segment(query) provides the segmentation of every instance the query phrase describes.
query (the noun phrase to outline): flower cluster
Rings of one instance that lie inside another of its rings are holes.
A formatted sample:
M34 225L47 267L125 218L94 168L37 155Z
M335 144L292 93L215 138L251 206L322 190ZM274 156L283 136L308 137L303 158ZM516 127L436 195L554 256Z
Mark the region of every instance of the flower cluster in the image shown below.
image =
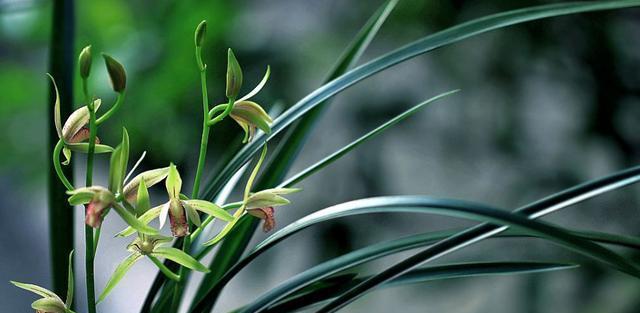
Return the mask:
M212 220L217 219L226 223L223 229L204 245L213 245L228 234L240 218L249 215L264 220L263 230L270 231L275 227L274 208L291 203L282 196L299 190L287 188L276 188L250 193L254 180L266 155L266 145L247 183L241 206L220 206L204 199L198 199L198 188L204 165L209 131L215 125L228 116L240 126L244 133L243 144L252 141L259 129L268 134L271 130L272 119L262 106L250 99L257 95L267 83L270 75L270 67L256 87L244 96L238 97L243 84L243 72L232 50L228 50L225 96L229 102L209 107L206 86L206 65L200 57L206 32L206 21L197 26L195 36L196 58L203 83L203 138L191 198L182 193L183 183L177 166L172 163L165 167L148 170L131 177L146 155L146 151L130 170L129 167L130 142L127 130L123 128L121 141L115 148L101 142L97 134L99 126L112 116L122 104L127 85L127 76L123 65L111 56L102 53L113 91L117 94L116 102L98 118L95 113L102 107L102 100L89 94L87 81L91 73L91 46L84 47L79 56L79 72L85 96L85 104L73 112L63 124L57 85L54 78L50 76L55 92L54 123L59 140L54 151L53 160L56 173L67 189L68 203L74 206L83 205L85 210L85 222L89 231L96 230L93 244L97 245L100 228L111 210L115 211L128 226L117 237L137 236L127 247L130 254L117 267L101 294L98 301L102 301L136 262L146 257L152 262L170 279L179 282L185 268L207 273L209 269L192 256L187 244L182 250L169 246L174 237L185 237L185 242L193 241ZM89 174L85 187L75 187L64 175L61 166L70 164L73 152L88 154L87 171L91 175L93 154L102 153L110 154L108 182L104 185L94 184ZM14 282L16 286L43 296L31 306L39 312L69 313L73 291L73 275L70 274L69 294L65 303L52 292L38 286ZM152 206L149 188L164 182L167 200L156 206ZM170 260L180 265L181 269L177 275L159 259ZM168 217L172 237L161 235L161 231ZM159 219L159 229L149 225L155 219ZM227 210L237 208L233 215ZM65 157L65 161L60 161L60 155ZM93 293L92 287L88 292Z

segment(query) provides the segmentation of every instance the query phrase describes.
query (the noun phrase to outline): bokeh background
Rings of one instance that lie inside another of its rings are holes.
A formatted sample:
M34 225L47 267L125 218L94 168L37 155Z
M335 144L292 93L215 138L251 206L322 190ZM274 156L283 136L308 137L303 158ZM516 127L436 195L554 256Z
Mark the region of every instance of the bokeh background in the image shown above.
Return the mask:
M495 31L410 60L374 76L337 96L302 152L291 173L304 168L414 104L444 91L459 88L463 91L429 107L301 184L305 191L292 197L294 204L277 211L279 228L318 209L349 200L378 195L419 194L478 201L510 209L573 185L636 164L640 150L640 10L632 9L555 18ZM244 69L246 86L257 83L268 63L272 68L272 79L257 99L267 107L278 101L289 106L319 86L346 45L382 1L301 0L240 1L93 0L77 2L76 52L89 43L95 52L106 51L123 62L130 78L125 106L101 130L100 136L106 143L117 143L122 125L129 129L134 157L147 150L145 169L177 162L186 182L193 178L200 130L200 88L193 53L193 29L202 18L210 22L205 52L212 102L223 101L226 48L232 46ZM0 312L26 312L34 296L9 285L9 279L50 286L46 190L48 161L46 131L51 114L47 109L47 58L50 45L52 0L0 0L0 284ZM377 291L346 308L345 312L581 312L634 313L640 306L640 281L625 275L590 265L560 273L453 280ZM420 232L470 225L466 220L409 214L360 216L320 225L291 238L260 258L228 286L216 310L224 313L249 301L290 276L324 260L368 244ZM553 1L498 0L466 1L402 0L361 60L366 61L418 38L463 21L495 12ZM639 187L629 187L559 212L546 219L573 227L639 236ZM486 240L437 262L461 262L475 260L582 260L579 256L538 240ZM100 307L101 312L137 312L156 271L151 262L139 262ZM98 293L125 253L126 240L109 238L123 226L117 218L107 218L96 263ZM207 177L213 174L228 149L239 145L240 128L226 120L211 138ZM114 101L102 62L96 58L90 84L106 105ZM364 273L378 271L411 254L403 253L357 268ZM82 213L78 208L76 218L77 272L82 278ZM105 180L106 159L98 158L97 180ZM77 298L81 306L84 292L80 284ZM258 232L253 239L256 243L267 236Z

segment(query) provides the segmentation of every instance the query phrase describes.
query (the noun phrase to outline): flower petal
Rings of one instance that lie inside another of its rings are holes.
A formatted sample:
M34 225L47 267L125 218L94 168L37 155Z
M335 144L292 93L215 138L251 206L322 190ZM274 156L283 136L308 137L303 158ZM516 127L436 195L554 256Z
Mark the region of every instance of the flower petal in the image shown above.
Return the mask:
M61 300L53 298L43 298L37 300L32 303L32 308L40 312L53 313L66 313L66 308L64 304Z
M168 175L166 181L166 188L168 193L171 198L175 199L179 199L181 189L182 185L182 181L180 175L178 171L173 163L170 163Z
M210 215L228 222L232 221L234 219L232 215L228 213L228 212L217 205L213 203L203 200L194 199L190 200L183 201L188 205L192 207L196 210L200 211L208 215Z
M181 265L194 270L206 273L211 271L204 265L200 263L195 259L189 255L178 249L170 247L156 247L151 255L158 257L162 257L173 261Z
M53 292L45 288L36 285L11 281L10 282L17 287L34 293L42 297L49 298L56 298L60 300L60 302L62 302L60 298Z
M130 182L125 185L123 189L123 193L128 202L135 203L136 191L141 181L144 180L146 185L148 188L160 182L167 177L169 171L169 167L162 168L146 171L134 177Z
M97 302L103 301L106 297L120 281L134 264L143 257L140 253L134 252L122 261L115 270L111 277L107 283L99 298Z
M170 204L170 202L168 202L161 206L160 214L159 216L160 228L162 228L163 227L166 221L168 215Z
M89 123L90 114L87 106L83 106L74 111L65 122L62 128L62 138L65 142L70 143L72 138L86 125ZM93 101L94 107L96 112L101 104L101 99L97 99Z
M146 225L146 224L150 223L153 219L157 218L161 215L161 211L164 205L160 205L153 208L147 211L139 217L138 218L139 221ZM116 233L116 237L126 237L132 235L136 233L136 230L130 226L128 226L128 227L117 234ZM165 220L166 218L166 213L165 215Z
M257 86L250 92L237 101L236 102L247 100L256 95L266 84L270 76L270 66L267 66L267 68L264 76Z

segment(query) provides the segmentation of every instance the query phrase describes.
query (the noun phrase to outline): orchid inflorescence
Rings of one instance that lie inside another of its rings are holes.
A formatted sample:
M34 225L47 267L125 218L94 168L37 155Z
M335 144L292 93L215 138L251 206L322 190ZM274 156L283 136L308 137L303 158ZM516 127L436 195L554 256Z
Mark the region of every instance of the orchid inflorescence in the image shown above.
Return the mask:
M161 235L159 229L149 226L150 222L158 217L161 230L168 216L172 236L192 239L213 219L218 219L226 223L222 230L204 245L211 246L225 237L241 217L248 214L264 220L264 231L270 231L275 226L274 207L290 204L283 196L299 189L283 188L267 189L253 193L249 192L266 154L266 143L246 186L241 206L220 206L212 202L198 198L199 185L210 128L229 116L240 126L244 133L243 144L253 140L258 129L269 134L272 119L259 104L251 100L267 83L270 73L269 67L260 83L245 96L238 98L243 81L241 68L232 50L228 50L225 94L229 102L209 107L206 88L206 65L202 59L201 53L206 31L206 20L198 25L195 34L196 59L203 84L203 135L198 166L192 196L188 197L182 193L182 180L177 166L171 163L166 167L149 170L130 178L144 158L146 151L128 173L129 137L127 130L123 128L121 141L115 148L103 143L97 136L98 126L110 118L122 105L126 88L126 71L120 62L108 55L103 56L112 87L117 95L115 103L102 116L96 117L96 113L102 105L101 99L89 96L87 81L91 72L91 45L82 49L79 58L79 68L86 104L73 112L63 124L60 109L60 98L54 77L49 75L55 91L54 122L59 140L54 150L53 161L57 175L67 189L68 201L71 205L85 205L85 224L99 231L104 220L112 208L129 226L115 237L137 236L126 248L132 253L117 267L96 303L102 301L137 261L146 257L151 261L170 279L179 282L182 277L168 268L160 259L168 259L185 268L202 272L209 272L208 268L191 255L188 248L179 249L167 246L173 238ZM93 184L76 188L65 176L61 167L71 165L73 152L91 155L99 153L110 154L108 183L106 187ZM13 282L16 286L34 292L44 298L33 303L33 308L40 312L73 312L70 307L73 295L73 280L70 255L69 276L69 294L65 303L52 292L37 286ZM152 207L148 189L164 181L168 200L158 206ZM200 221L203 215L209 216L207 224ZM60 161L60 153L66 158ZM233 214L227 211L236 208Z

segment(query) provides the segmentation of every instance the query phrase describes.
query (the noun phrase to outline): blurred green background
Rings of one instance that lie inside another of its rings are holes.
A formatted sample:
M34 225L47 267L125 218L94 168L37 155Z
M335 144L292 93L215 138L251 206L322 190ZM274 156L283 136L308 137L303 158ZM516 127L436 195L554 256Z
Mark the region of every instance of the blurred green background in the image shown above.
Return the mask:
M318 125L292 172L298 171L416 103L446 90L461 88L462 92L430 107L300 185L305 191L293 197L294 204L278 211L277 219L279 227L329 205L368 196L399 194L420 194L485 202L510 209L567 187L636 164L640 153L640 10L593 13L545 20L486 34L402 63L340 94ZM77 2L76 51L91 43L95 55L90 85L107 106L114 101L98 51L110 53L125 65L128 75L127 99L122 109L100 131L101 140L115 145L125 125L131 137L132 157L148 151L143 168L163 166L172 161L179 165L185 181L191 181L196 162L201 116L199 79L193 52L193 29L203 18L209 22L205 51L212 104L223 102L226 48L233 48L245 72L245 87L258 83L268 63L272 69L271 81L256 99L267 108L279 101L289 106L319 86L346 45L382 1L299 0L239 1L94 0ZM46 197L47 172L46 131L51 114L47 109L47 72L52 1L0 0L0 252L0 312L25 312L33 296L9 285L9 279L50 285ZM454 312L638 312L640 283L628 276L591 266L561 273L457 280L376 292L347 308L346 312ZM222 313L247 302L286 278L321 261L367 244L408 234L470 224L453 218L378 215L350 218L308 230L268 253L230 284L217 309ZM362 59L367 60L435 31L486 14L554 1L495 0L469 1L402 0ZM554 215L548 220L574 227L638 235L638 187L629 187ZM576 260L580 257L539 240L489 240L443 259L447 261L546 259ZM153 265L140 263L101 306L102 312L137 312L155 272ZM114 218L107 220L96 265L97 287L99 291L125 253L126 241L109 238L123 225ZM228 119L212 134L206 179L240 142L240 129ZM409 254L400 254L363 267L364 273L382 269ZM104 180L106 159L100 157L97 178ZM76 242L79 248L82 216L78 209ZM75 103L80 104L81 94L77 81ZM260 232L253 241L266 237ZM84 295L80 285L78 299Z

